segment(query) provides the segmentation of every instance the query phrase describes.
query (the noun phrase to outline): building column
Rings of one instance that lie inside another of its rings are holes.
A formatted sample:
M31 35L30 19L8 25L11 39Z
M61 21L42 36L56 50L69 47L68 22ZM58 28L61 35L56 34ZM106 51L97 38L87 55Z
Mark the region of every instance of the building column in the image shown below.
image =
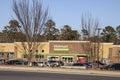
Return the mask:
M75 56L74 55L73 60L74 63L77 62L78 58L79 57Z

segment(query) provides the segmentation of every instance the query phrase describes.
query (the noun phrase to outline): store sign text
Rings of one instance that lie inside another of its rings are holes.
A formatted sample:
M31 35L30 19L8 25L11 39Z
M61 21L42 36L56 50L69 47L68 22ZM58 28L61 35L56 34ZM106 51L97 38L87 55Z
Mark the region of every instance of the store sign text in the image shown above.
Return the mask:
M54 45L54 51L69 51L69 49L68 45Z

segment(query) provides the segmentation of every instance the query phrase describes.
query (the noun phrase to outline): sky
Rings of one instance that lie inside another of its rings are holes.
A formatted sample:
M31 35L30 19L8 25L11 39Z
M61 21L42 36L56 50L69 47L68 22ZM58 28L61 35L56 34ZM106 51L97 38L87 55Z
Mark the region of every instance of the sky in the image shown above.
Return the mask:
M120 0L43 0L44 7L49 7L49 18L51 18L56 24L56 28L60 28L59 29L63 28L64 25L68 25L71 26L72 29L80 31L81 27L81 19L82 15L87 14L91 14L93 19L97 19L98 20L100 24L99 26L100 28L104 28L106 26L111 26L115 28L119 25L120 25ZM15 17L15 16L12 10L12 0L0 0L0 31L2 30L4 26L9 25L9 20L14 19Z

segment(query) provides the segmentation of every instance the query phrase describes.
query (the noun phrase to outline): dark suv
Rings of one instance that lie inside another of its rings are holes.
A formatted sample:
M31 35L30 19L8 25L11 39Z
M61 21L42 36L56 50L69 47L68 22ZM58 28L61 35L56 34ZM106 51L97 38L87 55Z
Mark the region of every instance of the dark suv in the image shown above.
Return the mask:
M27 65L29 63L27 61L21 60L8 60L10 61L6 61L5 64L8 65Z
M112 64L108 65L103 69L110 70L120 70L120 63L114 63Z

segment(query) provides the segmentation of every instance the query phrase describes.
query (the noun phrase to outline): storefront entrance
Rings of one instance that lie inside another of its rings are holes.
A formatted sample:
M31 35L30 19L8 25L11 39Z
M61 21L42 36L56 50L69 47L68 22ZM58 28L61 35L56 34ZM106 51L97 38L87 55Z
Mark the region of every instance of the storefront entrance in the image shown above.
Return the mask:
M14 59L15 56L14 53L10 52L12 53L7 53L7 59L9 60Z
M12 52L3 52L5 53L0 52L0 59L10 60L11 59L15 59L15 54Z
M73 56L62 56L62 61L65 63L73 63Z

